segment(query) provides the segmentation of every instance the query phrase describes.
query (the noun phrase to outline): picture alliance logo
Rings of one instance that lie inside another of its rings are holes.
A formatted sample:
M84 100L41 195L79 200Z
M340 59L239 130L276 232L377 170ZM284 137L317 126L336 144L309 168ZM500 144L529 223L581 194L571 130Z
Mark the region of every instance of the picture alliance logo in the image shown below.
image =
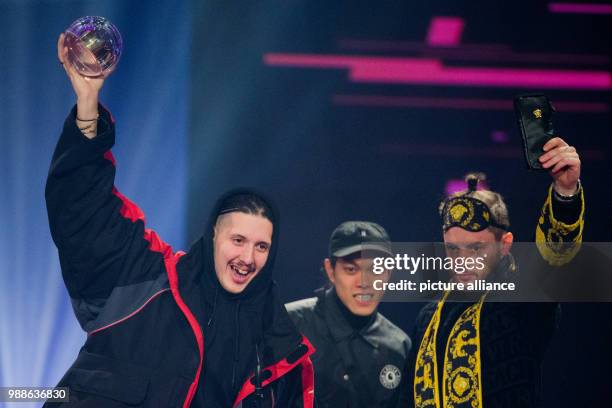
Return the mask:
M420 270L428 271L443 270L448 271L452 271L458 274L462 274L468 270L475 270L482 271L485 267L486 254L481 257L449 257L427 256L423 254L417 257L413 257L406 254L397 254L393 257L379 257L373 258L373 273L379 275L385 272L398 271L404 271L413 274Z

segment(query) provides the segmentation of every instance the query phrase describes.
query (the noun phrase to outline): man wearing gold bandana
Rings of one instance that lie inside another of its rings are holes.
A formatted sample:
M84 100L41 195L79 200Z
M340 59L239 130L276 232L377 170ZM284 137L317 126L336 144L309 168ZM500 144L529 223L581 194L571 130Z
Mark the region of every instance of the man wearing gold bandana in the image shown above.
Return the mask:
M544 352L555 329L559 306L555 303L517 303L485 302L488 292L465 293L448 291L436 302L428 304L420 312L412 338L415 346L411 354L409 378L413 386L406 405L418 408L499 408L538 407L541 403L541 368ZM482 279L489 281L504 281L518 269L510 252L513 241L507 208L500 194L487 190L477 189L479 175L468 175L468 190L449 197L440 204L446 253L450 257L481 257L485 259L484 268L468 270L460 274L453 272L451 278L454 282L470 283ZM546 142L540 161L553 179L536 228L536 240L541 255L549 265L561 265L568 262L575 254L582 240L584 200L580 181L580 160L576 150L558 137ZM574 243L563 246L558 243Z

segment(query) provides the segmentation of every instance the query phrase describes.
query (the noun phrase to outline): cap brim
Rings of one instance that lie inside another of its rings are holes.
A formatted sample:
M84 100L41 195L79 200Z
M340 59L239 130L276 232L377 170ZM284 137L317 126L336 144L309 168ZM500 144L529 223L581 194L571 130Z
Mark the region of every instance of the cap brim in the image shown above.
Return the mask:
M392 252L390 248L381 244L369 243L371 244L359 244L339 249L331 254L335 257L345 257L354 253L368 251L386 253L384 254L392 255Z

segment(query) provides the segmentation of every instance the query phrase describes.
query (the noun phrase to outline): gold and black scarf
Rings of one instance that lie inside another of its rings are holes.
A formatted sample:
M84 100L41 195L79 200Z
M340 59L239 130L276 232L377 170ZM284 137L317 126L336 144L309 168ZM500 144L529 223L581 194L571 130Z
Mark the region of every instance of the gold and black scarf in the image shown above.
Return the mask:
M443 369L442 388L439 387L438 368L438 358L436 350L436 340L441 318L442 308L449 294L447 291L443 298L439 301L421 342L417 355L415 370L414 389L415 408L433 407L438 408L482 408L482 387L480 349L480 315L486 293L481 296L478 302L468 307L461 315L452 328L448 338L443 358ZM443 394L440 397L440 388Z

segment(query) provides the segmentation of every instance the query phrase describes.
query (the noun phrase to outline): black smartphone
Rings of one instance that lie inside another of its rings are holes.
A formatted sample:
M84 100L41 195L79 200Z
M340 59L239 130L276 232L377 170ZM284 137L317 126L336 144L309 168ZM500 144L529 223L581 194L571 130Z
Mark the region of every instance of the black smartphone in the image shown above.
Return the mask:
M516 114L523 143L524 153L528 168L532 170L546 170L542 166L538 159L544 153L543 148L544 144L554 136L552 116L555 110L547 97L542 94L527 94L514 97L514 109Z

